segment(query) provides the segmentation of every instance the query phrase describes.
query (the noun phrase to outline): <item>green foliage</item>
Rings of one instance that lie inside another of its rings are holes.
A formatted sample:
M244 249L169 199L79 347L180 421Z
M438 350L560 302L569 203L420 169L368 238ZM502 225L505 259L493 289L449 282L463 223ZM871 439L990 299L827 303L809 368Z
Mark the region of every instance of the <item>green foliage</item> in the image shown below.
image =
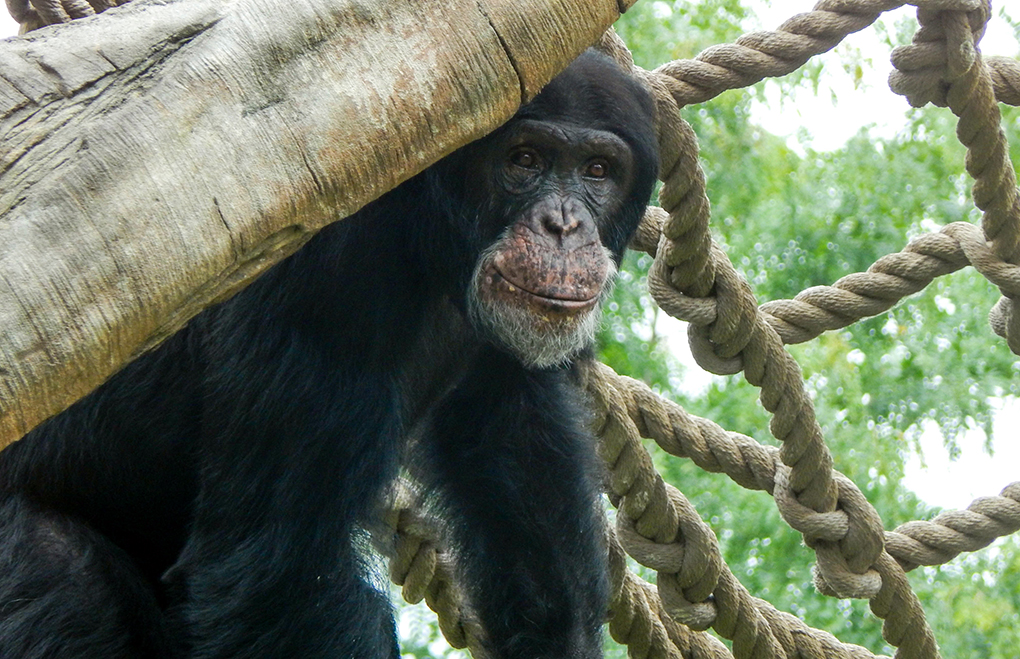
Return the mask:
M998 658L1015 657L1020 643L1020 541L1015 536L999 541L991 548L957 560L939 568L921 568L910 574L911 584L921 597L944 657L985 657Z
M697 133L712 206L714 234L762 301L789 298L811 286L829 284L850 273L864 271L883 255L901 250L911 238L957 221L980 222L968 193L972 182L963 169L965 151L955 136L956 119L944 108L909 110L907 127L896 136L880 137L865 128L841 148L825 153L768 133L754 123L753 102L764 100L766 84L777 86L784 107L801 94L825 93L827 75L848 75L856 87L868 62L851 46L840 46L837 74L825 73L818 62L782 80L731 92L683 112ZM950 446L966 426L990 430L991 409L1003 394L1018 394L1020 371L1016 358L988 328L986 314L1000 293L970 268L941 279L884 314L790 349L802 367L825 437L838 467L860 486L890 527L938 513L901 485L905 458L916 444L922 422L935 420ZM833 600L817 595L811 582L812 553L783 521L768 494L746 491L727 479L655 450L654 459L664 478L681 489L717 533L726 563L752 593L849 642L888 654L879 621L862 601ZM681 386L688 368L667 353L660 318L641 287L649 259L629 257L602 340L601 357L620 372L645 379L662 394L683 404L687 410L770 445L769 416L757 400L759 392L740 377L714 378L697 394ZM1015 538L939 568L917 570L910 576L947 656L1005 659L1017 656L1020 548ZM706 1L693 3L639 3L616 25L640 65L651 68L669 59L692 57L705 47L729 41L754 26L749 2ZM875 27L889 47L908 42L916 26L910 18ZM1002 118L1014 161L1020 157L1020 112L1007 107Z
M654 0L637 3L614 27L630 48L638 65L647 69L652 69L661 64L676 59L692 58L704 49L717 44L733 41L743 33L741 26L751 15L741 0L706 0L694 3L677 0L670 2L662 0Z
M612 299L607 306L606 319L599 335L602 359L619 367L619 371L646 382L660 393L671 390L671 378L678 376L683 369L670 354L657 331L658 319L663 315L647 292L647 273L652 261L650 256L627 253Z
M895 136L879 136L866 127L839 149L814 151L802 140L776 137L755 124L755 102L793 110L804 95L826 95L834 75L863 88L864 74L874 66L849 40L824 59L817 58L786 78L727 93L683 112L698 136L712 207L712 231L762 301L790 298L810 286L831 284L847 274L863 271L882 256L902 249L911 238L957 221L980 222L969 195L972 182L963 169L965 151L955 136L956 120L947 109L907 110L907 127ZM922 423L936 422L951 449L960 431L975 426L990 432L991 409L1003 395L1020 395L1020 364L987 325L986 316L999 292L970 268L940 279L882 315L789 348L801 367L836 468L854 480L881 514L887 528L938 514L902 485L905 458L916 447ZM652 447L655 464L666 480L681 489L716 533L726 562L751 593L846 641L886 655L892 652L881 637L881 622L863 601L835 600L818 595L812 584L813 553L782 520L769 494L745 490L729 480ZM646 291L649 256L628 254L600 338L600 357L617 371L641 379L691 412L767 444L777 444L768 431L770 416L758 401L759 391L739 376L698 378L697 367L674 357L668 326ZM1014 537L940 567L917 569L909 575L946 657L1013 659L1020 641L1020 540ZM673 2L645 0L636 4L616 26L640 66L650 69L673 59L691 58L707 47L732 41L745 32L763 27L755 13L767 0L709 0ZM444 651L434 624L414 618L402 622L406 656L458 656ZM908 15L873 27L887 48L909 43L917 24ZM1005 107L1002 120L1014 162L1020 162L1020 110ZM1006 20L1020 39L1020 15L1000 8L997 20ZM623 659L626 649L607 640L606 657ZM655 574L634 565L642 575L654 582Z

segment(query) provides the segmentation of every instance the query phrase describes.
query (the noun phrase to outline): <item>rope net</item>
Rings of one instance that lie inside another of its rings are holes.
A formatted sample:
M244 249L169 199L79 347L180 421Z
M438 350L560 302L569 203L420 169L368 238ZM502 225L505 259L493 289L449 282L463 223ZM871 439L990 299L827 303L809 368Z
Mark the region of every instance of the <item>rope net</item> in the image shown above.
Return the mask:
M992 11L988 0L821 0L812 11L794 16L774 31L754 32L704 51L692 60L676 60L649 72L636 67L622 41L610 30L598 46L643 79L655 95L663 174L659 208L650 208L631 246L655 257L648 279L651 294L663 311L688 323L693 355L701 367L714 374L739 374L760 389L760 401L772 417L769 430L783 444L777 449L692 415L642 384L598 363L580 364L581 378L591 397L599 452L610 472L608 497L617 510L615 528L607 528L613 592L608 630L635 658L870 659L876 656L865 648L844 643L749 594L723 561L716 537L684 495L659 476L640 438L652 439L665 453L689 459L705 471L724 473L741 486L770 493L784 519L816 554L815 586L833 597L869 599L872 612L884 621L883 636L901 659L930 659L941 656L921 607L905 576L920 565L937 566L1020 529L1020 481L996 495L977 499L966 510L943 512L931 521L913 521L887 533L878 514L855 484L835 470L797 362L782 348L884 312L939 277L970 265L999 288L1003 296L990 311L989 323L1015 354L1020 354L1020 199L997 104L1020 105L1020 61L982 57L977 46ZM983 214L981 226L954 222L830 286L811 287L793 298L757 305L750 287L709 234L710 207L694 134L679 109L771 77L786 75L902 4L916 5L919 27L911 44L894 50L890 86L917 108L928 103L949 108L959 119L957 135L967 149L966 168L974 180L972 198ZM411 483L399 483L387 521L394 536L389 573L409 603L424 601L438 614L440 629L452 646L484 657L482 633L455 585L453 560L444 551L440 526L420 509ZM91 15L127 0L6 0L23 30ZM627 568L625 554L657 572L657 586L650 585ZM709 633L732 640L732 651Z
M642 78L655 93L663 175L658 208L650 208L631 246L655 257L648 278L650 292L661 310L689 324L689 340L697 363L717 375L740 373L760 390L760 401L771 415L770 432L783 444L777 449L692 415L643 384L596 362L581 365L582 379L593 403L600 455L610 471L608 498L617 509L615 528L608 530L614 592L608 630L634 657L869 659L878 656L862 647L845 643L748 593L723 561L716 537L683 494L659 476L640 438L653 439L667 454L690 459L705 471L724 473L741 486L771 493L783 518L816 554L815 586L832 597L867 599L898 659L934 659L941 654L905 572L922 565L939 565L1020 529L1020 482L1011 484L998 495L977 499L966 510L943 512L930 521L913 521L887 532L877 512L854 483L834 469L797 362L782 348L884 312L939 277L970 265L999 288L1003 296L988 315L992 329L1020 355L1020 315L1015 313L1020 287L1020 202L997 102L1020 106L1020 62L1004 58L983 58L976 47L992 9L986 0L918 0L918 30L911 45L894 49L891 87L917 107L930 103L949 108L959 119L957 135L966 148L974 203L983 213L981 227L959 222L909 242L902 251L881 258L865 272L847 275L830 286L811 287L790 300L776 300L757 306L751 288L709 234L710 207L693 131L680 115L680 108L771 77L786 75L904 3L878 0L821 0L813 11L795 16L773 31L754 32L649 72L635 67L625 45L610 31L598 46ZM390 573L410 603L426 598L450 644L484 657L478 628L450 585L452 571L442 556L440 536L417 516L412 499L398 499L391 521L398 539ZM627 569L623 553L658 573L654 587ZM708 632L732 641L732 651Z

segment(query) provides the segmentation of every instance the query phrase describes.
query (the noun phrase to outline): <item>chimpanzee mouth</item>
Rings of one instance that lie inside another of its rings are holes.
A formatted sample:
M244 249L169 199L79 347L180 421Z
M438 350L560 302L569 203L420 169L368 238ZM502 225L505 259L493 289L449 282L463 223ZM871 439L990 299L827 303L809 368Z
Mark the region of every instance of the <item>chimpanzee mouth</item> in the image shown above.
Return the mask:
M494 280L492 283L493 293L517 297L529 306L535 307L545 312L550 312L568 316L589 311L599 303L601 296L599 291L588 297L582 297L580 293L576 295L556 292L543 293L530 290L508 278L498 267L493 266L491 274Z
M602 283L567 282L557 271L545 268L541 271L551 275L552 281L547 287L545 280L532 283L526 288L505 276L494 260L484 258L479 261L468 298L468 311L471 323L495 344L514 354L528 367L544 368L564 363L593 343L600 321L599 307L611 294L614 269L610 260L610 276Z

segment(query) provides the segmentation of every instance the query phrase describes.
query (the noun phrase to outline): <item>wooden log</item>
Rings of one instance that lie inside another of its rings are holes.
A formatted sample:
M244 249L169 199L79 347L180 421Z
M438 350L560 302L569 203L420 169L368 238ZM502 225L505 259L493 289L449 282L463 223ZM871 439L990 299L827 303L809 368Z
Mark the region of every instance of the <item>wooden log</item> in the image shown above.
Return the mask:
M204 307L230 295L304 243L327 223L342 218L463 144L497 127L613 22L621 6L614 0L286 0L139 0L94 16L0 42L0 387L0 448L93 389L128 361L168 337Z

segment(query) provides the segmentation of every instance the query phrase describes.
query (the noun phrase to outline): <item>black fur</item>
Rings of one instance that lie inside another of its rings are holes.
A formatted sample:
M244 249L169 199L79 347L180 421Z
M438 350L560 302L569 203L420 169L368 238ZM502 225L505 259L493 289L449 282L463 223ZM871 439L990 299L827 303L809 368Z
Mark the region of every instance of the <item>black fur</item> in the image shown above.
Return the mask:
M477 263L488 245L500 245L536 195L561 194L584 197L602 242L617 262L647 202L657 169L650 97L605 57L588 52L501 130L455 153L354 215L326 228L297 253L230 300L205 311L161 347L124 368L107 383L0 454L0 658L374 658L398 656L390 604L365 578L363 529L370 525L413 435L417 449L412 467L446 515L468 593L495 658L598 657L608 596L597 471L582 399L569 381L568 363L529 369L498 341L465 319ZM505 141L525 119L583 139L594 129L621 137L633 156L631 176L601 198L593 182L553 182L524 196L500 192L489 175L505 161Z

